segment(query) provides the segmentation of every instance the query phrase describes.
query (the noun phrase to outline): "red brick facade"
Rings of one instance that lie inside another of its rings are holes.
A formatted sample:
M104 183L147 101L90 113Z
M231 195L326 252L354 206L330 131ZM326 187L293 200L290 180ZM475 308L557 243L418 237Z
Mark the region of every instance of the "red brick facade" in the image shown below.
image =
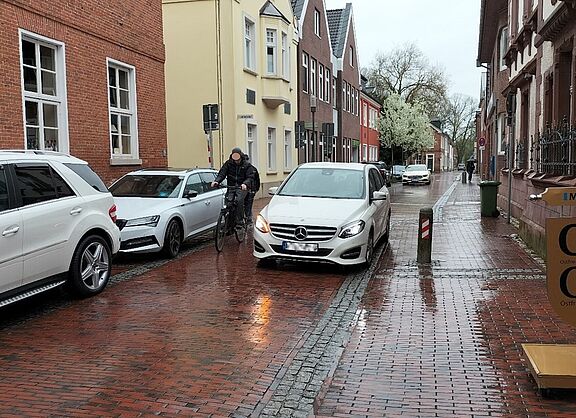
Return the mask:
M63 44L65 55L66 96L68 139L70 153L89 162L107 183L128 171L144 166L167 166L164 76L164 55L161 2L151 2L143 0L126 0L122 2L103 0L96 2L90 0L41 2L30 0L4 0L0 6L0 84L1 88L0 113L0 148L24 148L23 94L22 89L20 55L20 30ZM111 166L110 123L109 119L107 58L135 67L139 157L141 165Z
M380 142L380 135L378 129L377 120L380 114L381 107L376 101L372 99L364 93L361 92L360 99L360 118L361 128L360 151L360 161L373 162L379 160ZM371 149L376 151L374 156L374 152L371 153Z
M317 109L314 117L317 130L321 131L323 123L333 123L333 105L334 101L333 92L333 74L330 34L327 26L326 13L323 0L309 0L303 17L301 37L298 48L299 87L298 98L298 120L306 122L307 127L312 128L312 117L310 104L312 60L316 62L315 78L316 85ZM316 141L316 150L309 149L309 162L313 154L316 156L315 160L319 162L321 154L320 142ZM321 64L323 69L323 86L324 98L322 101L319 94L320 78L319 68ZM319 37L315 32L315 16L316 10L320 16ZM303 59L308 59L308 86L305 85L305 79L306 69L303 65ZM305 161L305 149L301 149L299 155L300 163ZM326 69L330 73L329 82L326 84ZM321 141L321 132L316 132L317 137ZM308 136L312 132L309 128ZM329 87L326 95L326 86Z

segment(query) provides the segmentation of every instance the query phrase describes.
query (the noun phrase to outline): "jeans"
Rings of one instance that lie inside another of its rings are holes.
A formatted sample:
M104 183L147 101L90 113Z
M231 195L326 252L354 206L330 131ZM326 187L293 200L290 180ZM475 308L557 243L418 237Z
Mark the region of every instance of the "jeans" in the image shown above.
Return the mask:
M239 225L244 222L244 212L243 208L245 207L245 199L248 193L248 192L243 190L237 189L239 190L228 190L226 194L226 201L229 205L231 201L236 203L235 217L236 219L236 224Z
M244 203L245 217L249 223L252 219L252 210L255 194L256 193L250 192L249 192L246 197Z
M472 179L473 172L471 171L469 171L468 174L468 181L470 182Z

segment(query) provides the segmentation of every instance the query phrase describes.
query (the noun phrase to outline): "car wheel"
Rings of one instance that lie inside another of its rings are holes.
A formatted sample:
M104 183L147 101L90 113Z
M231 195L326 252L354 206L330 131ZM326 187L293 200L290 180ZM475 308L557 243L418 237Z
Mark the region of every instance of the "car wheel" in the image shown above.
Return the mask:
M81 297L91 296L101 292L106 286L111 275L112 264L111 261L111 252L109 244L101 237L96 235L90 235L83 239L76 248L70 265L68 285L74 293Z
M182 229L179 223L173 218L169 223L167 227L164 240L163 251L165 255L169 258L175 258L178 254L180 250L182 241Z
M372 231L371 230L368 239L366 252L365 265L370 266L373 260L374 256L374 236Z

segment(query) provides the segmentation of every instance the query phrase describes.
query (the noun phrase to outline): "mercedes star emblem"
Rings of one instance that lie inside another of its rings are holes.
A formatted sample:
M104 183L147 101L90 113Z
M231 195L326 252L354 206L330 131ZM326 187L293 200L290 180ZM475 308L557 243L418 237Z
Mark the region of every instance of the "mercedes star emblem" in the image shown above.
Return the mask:
M294 234L296 239L300 241L301 241L305 240L308 236L308 233L305 227L300 226L295 229L295 233Z

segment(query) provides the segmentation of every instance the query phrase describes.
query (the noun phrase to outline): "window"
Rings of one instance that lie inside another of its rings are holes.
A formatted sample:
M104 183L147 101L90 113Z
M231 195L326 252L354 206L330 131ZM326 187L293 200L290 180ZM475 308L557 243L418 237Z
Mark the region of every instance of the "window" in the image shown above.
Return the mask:
M335 76L333 79L333 90L332 88L333 94L333 108L336 109L337 105L337 96L336 91L337 79Z
M26 149L61 151L67 152L67 130L65 112L66 101L64 91L64 62L63 45L44 38L36 38L31 35L21 33L21 66L23 85Z
M198 174L192 174L188 177L184 191L184 195L185 194L191 191L196 192L200 194L204 193L205 189L204 183L203 182Z
M352 104L351 97L351 88L350 84L346 83L346 87L347 93L346 91L347 97L347 111L350 112L351 112L351 102Z
M362 160L365 161L373 161L370 154L370 159L369 160L368 153L368 148L367 144L363 144L362 155Z
M267 149L268 171L276 171L276 128L268 128L267 143Z
M314 14L314 32L319 38L321 35L321 15L319 11L320 10L315 9Z
M9 209L9 204L7 186L7 182L4 168L0 166L0 212L4 211L8 209Z
M363 106L363 126L368 127L368 115L367 104L364 103Z
M247 69L254 70L256 69L255 60L255 26L254 22L245 17L244 21L245 31L245 41L244 50L245 66Z
M359 116L359 92L356 88L355 90L355 106L356 110L355 115L358 116Z
M110 134L112 157L131 158L138 158L137 134L135 82L135 72L134 67L129 66L109 60L108 65L109 108L110 116Z
M308 93L309 87L309 58L308 54L304 53L302 55L302 74L303 88L303 92Z
M348 110L347 107L346 95L347 87L346 89L347 83L346 81L342 81L342 87L343 93L342 98L342 102L341 106L343 111L347 111Z
M277 39L277 31L273 29L266 29L266 46L267 68L267 72L269 75L273 75L277 74L277 61L276 57Z
M287 130L286 130L284 134L284 169L289 171L292 167L292 132Z
M288 37L286 33L282 33L282 52L281 50L282 56L281 55L282 63L282 74L284 79L289 80L290 76L290 67L288 39Z
M504 27L501 31L500 33L499 46L499 70L502 71L506 69L507 68L506 63L505 57L508 47L509 40L508 37L508 27Z
M257 126L253 124L247 124L247 134L246 143L247 141L246 147L247 153L251 160L252 164L257 164Z
M17 181L16 180L17 189L22 199L23 206L31 205L60 198L75 196L75 194L63 179L47 165L39 165L31 166L27 165L25 166L16 166L15 169Z
M214 181L216 177L216 173L212 172L203 172L199 173L201 180L202 178L204 192L210 192L214 190L211 185Z
M326 102L329 103L331 102L331 79L332 81L330 69L326 68L325 71L325 94Z
M319 77L318 92L319 100L324 100L324 66L321 64L319 64Z
M310 88L310 93L316 96L317 90L316 88L317 86L316 70L317 62L315 59L311 58L311 67Z
M89 165L85 164L68 163L64 163L65 166L69 168L73 171L78 175L87 183L93 188L99 192L108 193L108 189L103 182L99 176L91 169Z
M354 48L351 46L350 45L349 52L349 58L350 66L354 67L354 61L355 63L354 56Z

